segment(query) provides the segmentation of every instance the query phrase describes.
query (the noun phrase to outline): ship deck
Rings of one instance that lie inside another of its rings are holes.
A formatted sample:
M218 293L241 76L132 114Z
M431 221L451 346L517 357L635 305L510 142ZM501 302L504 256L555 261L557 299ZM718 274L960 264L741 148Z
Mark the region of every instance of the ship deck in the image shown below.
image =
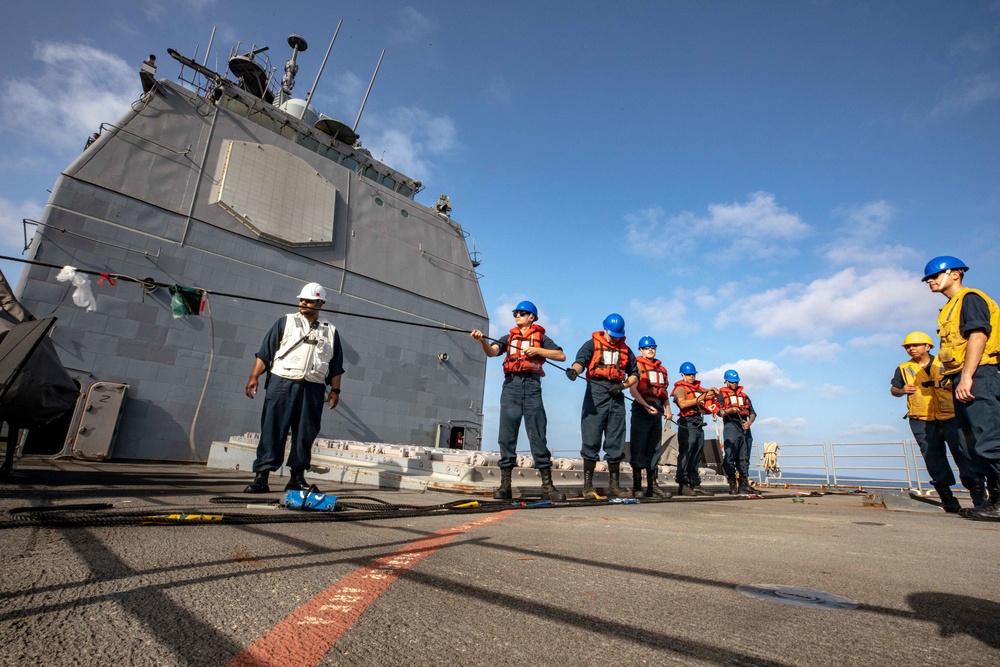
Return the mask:
M921 503L886 503L900 510L867 507L861 494L792 499L786 491L770 491L762 499L548 507L483 514L440 514L347 522L6 528L2 532L0 582L0 664L21 665L602 665L995 665L1000 663L1000 524L970 522ZM163 513L235 511L208 502L214 496L239 496L248 475L191 465L103 463L25 458L18 461L13 476L0 483L0 509L10 508L108 502L117 510ZM432 505L456 500L455 494L339 487L322 489L339 495L371 495L396 504ZM782 596L796 605L744 595L737 587L751 585L786 586L820 591L851 602L795 590ZM238 504L239 511L277 515L291 510L249 510Z

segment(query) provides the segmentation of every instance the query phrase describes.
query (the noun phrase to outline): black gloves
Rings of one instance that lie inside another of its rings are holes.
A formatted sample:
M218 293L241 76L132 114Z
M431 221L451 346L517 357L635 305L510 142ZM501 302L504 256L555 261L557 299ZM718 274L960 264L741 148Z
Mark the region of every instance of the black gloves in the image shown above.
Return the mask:
M569 380L575 381L579 375L577 371L571 367L566 369L565 373Z
M623 392L623 386L616 383L609 387L608 390L609 395L613 397L613 398L617 398L621 396Z

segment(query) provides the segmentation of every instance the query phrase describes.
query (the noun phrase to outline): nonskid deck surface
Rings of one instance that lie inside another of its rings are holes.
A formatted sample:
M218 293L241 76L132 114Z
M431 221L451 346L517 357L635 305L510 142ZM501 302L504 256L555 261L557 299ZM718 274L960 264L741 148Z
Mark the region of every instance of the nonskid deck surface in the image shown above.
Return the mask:
M867 508L859 495L817 497L603 506L572 506L466 515L450 514L333 523L155 526L24 527L1 530L0 664L261 665L643 665L666 664L723 665L996 665L1000 659L1000 579L995 575L1000 525L972 522L942 513ZM219 512L210 497L239 495L248 475L193 466L100 464L28 459L17 462L15 476L0 484L0 509L50 505L108 502L117 510ZM456 495L339 487L323 489L340 495L370 495L398 505L433 505L455 501ZM747 585L774 585L773 601L743 594Z

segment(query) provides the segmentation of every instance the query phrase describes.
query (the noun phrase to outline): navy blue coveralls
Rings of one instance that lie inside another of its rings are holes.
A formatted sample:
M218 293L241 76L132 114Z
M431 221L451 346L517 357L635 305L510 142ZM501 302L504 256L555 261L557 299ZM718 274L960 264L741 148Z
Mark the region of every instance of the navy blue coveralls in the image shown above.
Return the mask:
M612 397L608 390L611 386L622 383L596 378L587 377L581 419L582 458L591 461L599 461L603 437L603 447L605 454L605 460L609 463L619 463L624 457L624 446L626 431L624 396ZM594 343L592 337L579 349L574 362L587 369L594 355ZM626 377L639 375L634 354L631 349L626 347L628 358L626 369Z
M756 418L752 403L747 396L749 414L747 418L741 417L737 414L723 416L723 438L724 442L723 455L723 469L728 478L738 472L741 480L749 480L749 464L752 445L752 436L750 428L743 429L742 423L751 417Z
M972 393L975 399L968 404L955 398L954 405L958 427L963 430L970 455L990 480L1000 478L1000 376L998 364L980 364L973 376ZM992 331L987 303L977 294L968 292L963 299L959 330L962 337L967 338L973 331L980 330L989 336ZM949 376L952 381L953 390L958 384L960 372Z
M516 467L516 448L521 421L523 419L536 469L552 468L551 453L547 446L547 419L542 399L541 375L529 372L506 373L501 393L498 442L501 456L498 466L502 469ZM547 336L543 335L542 349L562 350ZM510 334L501 337L497 342L502 351L506 350Z
M261 419L261 436L257 448L253 469L254 473L279 470L284 459L286 439L291 431L292 441L287 463L289 469L297 471L309 470L312 445L320 430L326 390L333 377L344 373L343 354L338 332L334 331L334 350L324 383L283 378L270 372L284 332L285 318L281 318L272 326L255 356L263 362L268 371L265 387L266 392Z

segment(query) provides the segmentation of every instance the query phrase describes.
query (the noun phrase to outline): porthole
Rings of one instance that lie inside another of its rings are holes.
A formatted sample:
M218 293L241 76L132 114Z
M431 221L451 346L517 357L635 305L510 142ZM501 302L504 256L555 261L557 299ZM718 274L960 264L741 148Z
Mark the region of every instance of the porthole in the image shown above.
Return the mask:
M404 208L401 212L402 217L407 218L409 217L409 213Z
M377 196L374 200L377 206L383 206L384 203L382 199L378 197Z

